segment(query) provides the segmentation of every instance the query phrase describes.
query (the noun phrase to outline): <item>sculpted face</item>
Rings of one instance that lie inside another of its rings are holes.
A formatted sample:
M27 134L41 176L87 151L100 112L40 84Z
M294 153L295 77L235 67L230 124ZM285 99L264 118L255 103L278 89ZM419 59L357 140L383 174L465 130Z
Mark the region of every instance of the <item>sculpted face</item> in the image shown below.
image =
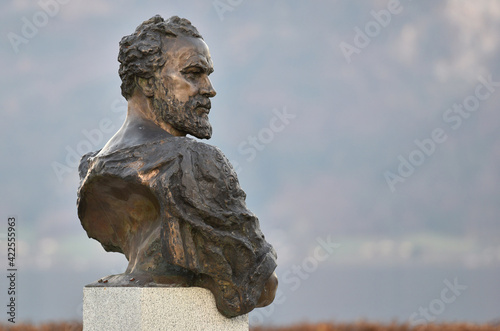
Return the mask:
M169 124L182 134L190 134L199 138L210 139L212 132L212 128L209 122L208 115L211 107L210 98L216 94L208 76L213 72L213 66L208 47L202 39L198 38L180 36L166 42L168 49L163 51L167 59L161 71L156 73L153 100L153 108L158 119Z

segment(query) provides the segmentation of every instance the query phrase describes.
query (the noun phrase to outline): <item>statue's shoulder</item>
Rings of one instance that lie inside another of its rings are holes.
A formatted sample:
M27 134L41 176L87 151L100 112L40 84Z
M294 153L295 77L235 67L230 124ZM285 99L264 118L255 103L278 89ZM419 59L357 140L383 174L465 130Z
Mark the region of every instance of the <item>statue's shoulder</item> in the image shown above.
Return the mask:
M192 138L182 137L185 141L185 149L191 153L195 153L203 157L208 157L208 158L220 156L223 156L222 152L217 147Z
M188 140L185 145L185 151L191 154L191 157L195 160L200 164L213 165L220 169L228 167L231 169L233 168L229 161L222 151L218 147L211 145L205 143L200 141L189 138L186 138L190 140Z
M85 155L82 159L80 165L80 179L82 180L90 174L93 176L108 175L122 177L135 177L154 172L173 174L181 170L197 178L206 176L219 178L230 176L236 179L236 174L231 164L219 148L189 137L170 137L167 139L155 140L142 144L113 151L109 153L102 153L98 151Z
M218 147L200 141L189 137L172 137L158 144L154 147L149 148L149 151L158 149L163 151L161 154L157 153L150 153L152 156L157 155L167 155L172 154L188 158L194 161L213 160L217 160L225 163L228 162L226 157Z
M180 157L177 164L171 166L167 174L173 173L178 169L182 174L180 187L188 192L192 191L197 193L186 193L185 197L201 196L207 204L209 200L233 201L239 205L244 205L245 194L241 188L235 170L229 161L219 148L191 138L185 137L176 137L172 142L176 147L177 152Z

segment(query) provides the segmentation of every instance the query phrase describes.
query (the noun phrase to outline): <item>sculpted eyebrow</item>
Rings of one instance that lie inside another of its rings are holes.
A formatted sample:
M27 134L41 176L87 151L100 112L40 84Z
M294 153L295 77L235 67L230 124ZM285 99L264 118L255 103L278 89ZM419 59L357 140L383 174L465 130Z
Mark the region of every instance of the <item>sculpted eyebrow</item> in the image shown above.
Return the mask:
M209 67L208 63L205 62L207 61L191 61L187 63L186 64L181 70L181 72L184 72L190 69L191 68L198 68L208 73L209 74L213 72L214 71L213 68Z

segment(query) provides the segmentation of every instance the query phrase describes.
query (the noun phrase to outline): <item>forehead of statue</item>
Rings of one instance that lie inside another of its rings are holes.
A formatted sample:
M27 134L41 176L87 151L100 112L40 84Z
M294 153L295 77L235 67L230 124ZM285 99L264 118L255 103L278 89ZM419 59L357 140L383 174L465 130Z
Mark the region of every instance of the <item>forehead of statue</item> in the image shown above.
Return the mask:
M213 65L208 47L203 39L199 38L184 36L179 36L175 38L164 37L163 50L166 60L165 67L182 70L185 67L199 65L206 67L211 71L213 67Z

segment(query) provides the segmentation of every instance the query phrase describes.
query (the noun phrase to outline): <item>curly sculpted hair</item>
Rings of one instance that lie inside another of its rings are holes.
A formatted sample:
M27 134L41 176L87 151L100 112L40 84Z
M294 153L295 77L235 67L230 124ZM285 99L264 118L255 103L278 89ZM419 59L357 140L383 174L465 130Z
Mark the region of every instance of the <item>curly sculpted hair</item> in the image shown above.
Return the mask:
M162 68L166 61L165 57L162 53L162 47L167 38L175 38L178 36L183 36L199 38L203 39L197 30L189 20L174 16L165 21L160 15L156 15L138 26L133 34L123 37L119 43L120 47L119 51L118 60L120 62L119 75L122 81L121 87L122 95L128 100L132 95L136 86L136 76L147 79L152 77L156 71Z

